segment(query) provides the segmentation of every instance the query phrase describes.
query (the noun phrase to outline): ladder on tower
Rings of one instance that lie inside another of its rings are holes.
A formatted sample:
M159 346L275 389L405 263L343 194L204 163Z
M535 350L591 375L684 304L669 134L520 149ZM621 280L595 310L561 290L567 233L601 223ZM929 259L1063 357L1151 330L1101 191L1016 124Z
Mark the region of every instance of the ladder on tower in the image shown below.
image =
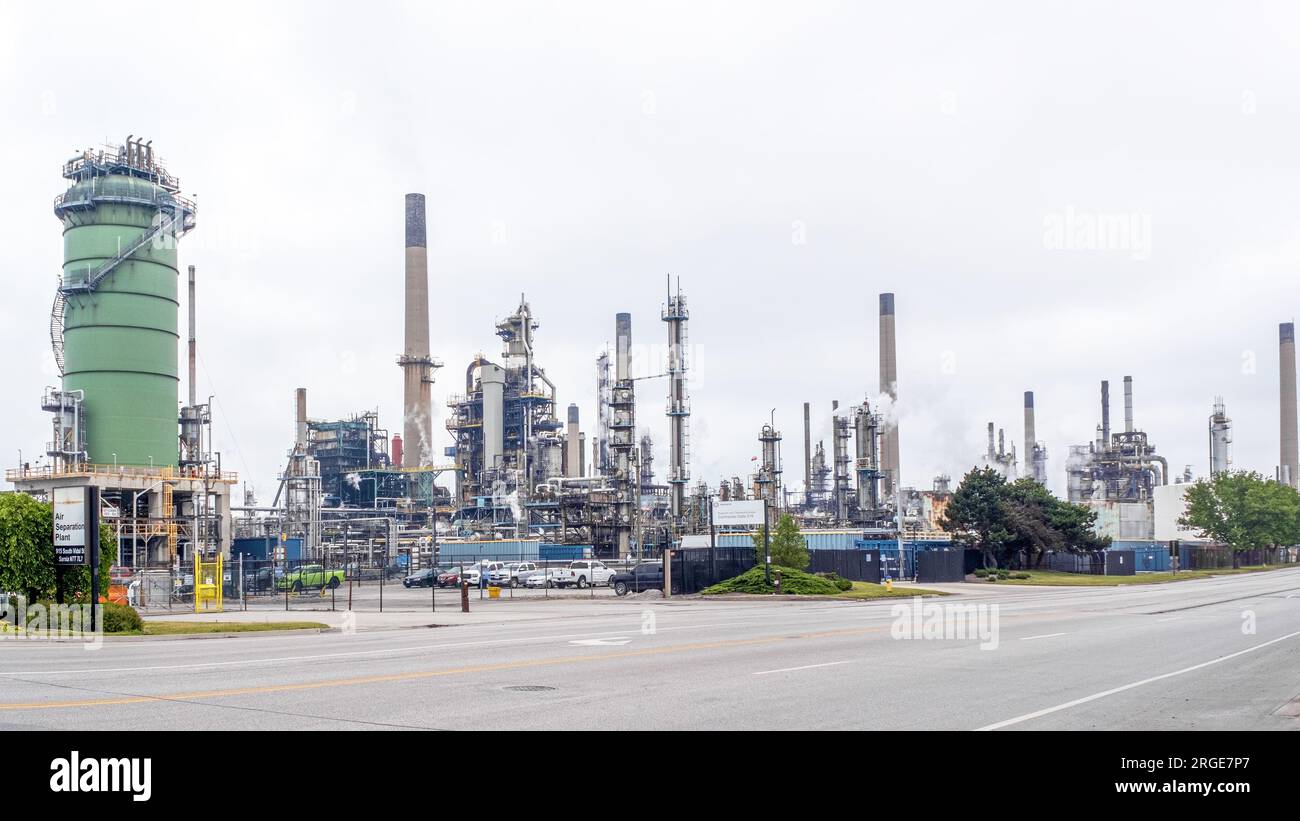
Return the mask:
M64 346L65 314L68 293L92 293L101 281L123 262L165 232L171 231L174 241L183 236L192 227L184 220L185 212L181 206L174 205L171 215L159 219L156 225L145 231L127 247L89 273L83 282L65 283L61 275L50 316L50 335L53 352L59 375L63 377L65 370Z

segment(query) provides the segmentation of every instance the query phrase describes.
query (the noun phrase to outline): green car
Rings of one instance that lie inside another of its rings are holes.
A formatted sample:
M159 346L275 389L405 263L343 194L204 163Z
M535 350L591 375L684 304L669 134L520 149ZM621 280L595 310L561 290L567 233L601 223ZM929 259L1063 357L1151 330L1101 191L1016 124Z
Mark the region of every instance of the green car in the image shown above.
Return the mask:
M290 590L298 592L305 588L314 588L319 589L328 588L333 589L338 587L345 578L345 571L341 569L326 570L321 565L314 564L303 566L289 571L276 579L276 587L278 591Z

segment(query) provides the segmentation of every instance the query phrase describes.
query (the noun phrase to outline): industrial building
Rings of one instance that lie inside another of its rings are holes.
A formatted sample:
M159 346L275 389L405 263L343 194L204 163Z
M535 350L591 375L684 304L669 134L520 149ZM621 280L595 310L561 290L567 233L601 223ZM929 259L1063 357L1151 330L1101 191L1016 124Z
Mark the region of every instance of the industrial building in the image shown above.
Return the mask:
M1134 426L1133 381L1131 376L1124 376L1124 426L1122 431L1111 431L1109 381L1101 381L1101 420L1097 427L1095 440L1089 444L1071 446L1067 463L1068 500L1090 506L1098 512L1097 531L1118 541L1153 539L1153 521L1152 504L1155 488L1169 484L1168 460L1157 454L1146 433Z
M66 163L61 172L70 185L53 206L64 235L64 257L48 325L60 385L44 388L40 407L51 414L52 434L42 459L6 472L18 490L49 500L56 487L93 486L100 488L104 517L120 536L119 562L134 566L171 563L199 552L229 551L231 535L230 493L238 477L222 469L220 454L211 452L211 408L196 397L195 267L188 268L189 334L188 401L179 408L179 289L178 244L196 226L196 206L180 194L181 187L149 141L128 136L122 145L86 150Z
M53 207L63 229L65 253L50 319L51 342L62 379L40 397L53 427L44 458L7 472L17 489L48 498L54 487L96 485L121 539L122 564L175 567L198 551L230 553L236 540L277 558L332 559L358 555L417 568L450 556L536 553L547 545L607 558L633 558L684 543L683 538L708 533L714 501L764 499L774 523L783 512L794 516L811 541L849 545L860 539L944 543L938 524L952 495L951 478L941 474L924 490L905 483L900 464L895 294L878 294L879 373L856 375L862 401L803 402L803 483L784 465L784 438L775 411L751 430L759 454L752 465L712 483L692 474L689 325L692 317L680 283L670 279L658 314L668 350L661 373L633 375L633 313L615 314L612 346L595 359L596 405L587 416L547 374L539 318L523 293L492 326L500 352L474 355L445 398L446 419L435 428L434 387L443 362L433 356L425 196L405 195L403 260L400 278L404 303L401 353L402 419L389 429L369 396L311 418L304 386L292 395L293 440L286 442L274 497L263 506L248 492L237 506L230 499L237 480L211 446L211 410L195 388L197 269L188 266L188 366L185 402L179 400L179 241L196 227L196 209L148 142L128 137L124 144L81 153L62 168L69 187ZM1133 378L1125 376L1123 430L1111 431L1108 381L1101 382L1101 419L1092 442L1071 447L1065 467L1069 500L1098 510L1099 530L1120 542L1153 539L1153 501L1170 480L1168 464L1133 421ZM989 421L983 463L1011 481L1022 475L1048 485L1048 450L1037 437L1034 391L1024 393L1024 462L1003 431ZM1293 484L1300 476L1296 453L1294 327L1281 324L1281 447L1278 478ZM1210 473L1231 470L1232 425L1220 396L1209 419ZM663 404L639 402L654 379L664 386ZM667 436L645 429L662 410ZM813 439L814 417L829 428L829 439Z

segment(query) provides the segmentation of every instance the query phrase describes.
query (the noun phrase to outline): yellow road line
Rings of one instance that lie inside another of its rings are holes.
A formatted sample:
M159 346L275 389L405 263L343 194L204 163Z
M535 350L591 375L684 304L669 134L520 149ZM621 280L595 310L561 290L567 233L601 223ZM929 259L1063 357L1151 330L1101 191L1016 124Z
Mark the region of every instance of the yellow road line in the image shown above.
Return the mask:
M151 696L129 696L95 699L15 703L0 703L0 710L8 711L123 705L170 701L187 701L245 695L264 694L381 683L401 682L449 676L622 659L722 648L752 646L789 641L861 635L888 630L888 625L869 628L850 629L746 639L728 640L578 656L572 656L383 675L377 675L255 687L235 688Z

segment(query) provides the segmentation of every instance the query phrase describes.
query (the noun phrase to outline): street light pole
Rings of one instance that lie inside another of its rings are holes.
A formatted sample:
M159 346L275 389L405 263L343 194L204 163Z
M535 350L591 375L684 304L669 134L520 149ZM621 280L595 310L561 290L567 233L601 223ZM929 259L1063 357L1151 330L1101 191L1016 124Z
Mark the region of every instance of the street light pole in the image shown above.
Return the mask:
M769 531L768 499L764 498L763 502L764 518L763 525L764 541L765 563L765 581L767 585L771 586L771 561Z

